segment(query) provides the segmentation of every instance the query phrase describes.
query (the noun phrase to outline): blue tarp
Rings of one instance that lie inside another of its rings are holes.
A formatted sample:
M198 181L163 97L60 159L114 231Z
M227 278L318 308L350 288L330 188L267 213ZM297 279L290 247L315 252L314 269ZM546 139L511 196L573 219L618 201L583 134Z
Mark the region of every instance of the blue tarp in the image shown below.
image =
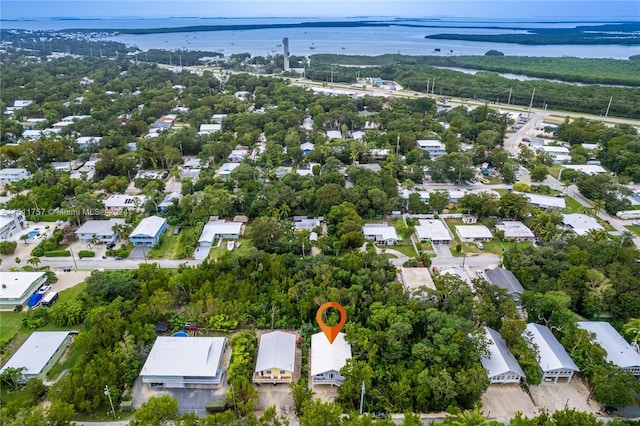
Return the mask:
M28 302L28 307L33 307L37 305L43 297L45 295L41 293L36 293L32 295Z

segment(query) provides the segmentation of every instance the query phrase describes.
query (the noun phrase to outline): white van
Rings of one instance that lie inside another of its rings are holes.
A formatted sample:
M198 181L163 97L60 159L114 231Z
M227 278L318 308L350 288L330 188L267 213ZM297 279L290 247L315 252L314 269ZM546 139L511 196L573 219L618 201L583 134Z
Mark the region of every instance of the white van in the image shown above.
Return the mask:
M41 302L41 305L45 307L49 307L53 305L57 300L59 296L58 297L58 292L54 291L45 295Z

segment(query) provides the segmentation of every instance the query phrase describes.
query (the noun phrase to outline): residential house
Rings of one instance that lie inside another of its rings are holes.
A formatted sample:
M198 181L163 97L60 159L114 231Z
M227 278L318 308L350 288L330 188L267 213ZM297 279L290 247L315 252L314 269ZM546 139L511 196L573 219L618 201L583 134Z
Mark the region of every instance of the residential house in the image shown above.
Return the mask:
M342 135L341 131L337 130L330 130L326 132L326 135L329 140L340 140L342 139Z
M514 193L518 193L523 195L527 197L529 203L533 206L542 210L561 210L566 208L566 203L563 197L559 197L547 196L543 195L528 193L522 193L514 191Z
M430 242L433 244L450 244L453 239L448 227L439 219L419 219L419 225L415 227L416 236L417 236L420 242Z
M225 163L219 168L218 168L216 172L216 176L224 178L230 177L232 171L236 169L240 164L241 163Z
M586 321L577 323L578 327L592 333L593 337L593 342L601 346L606 352L606 360L623 369L630 372L640 380L640 354L636 346L635 348L624 339L608 322Z
M482 225L459 225L455 227L455 229L457 234L462 242L468 243L473 242L484 242L492 240L493 236L490 231L486 226Z
M138 225L132 232L129 237L129 241L135 246L142 245L153 247L159 242L160 237L167 227L167 223L166 219L156 216L149 216L149 217L142 219Z
M293 216L293 222L294 230L299 231L305 230L312 231L315 227L320 227L322 222L324 219L323 217L315 218L309 218L306 216Z
M365 224L362 229L365 239L370 240L374 240L376 244L390 245L394 245L398 242L398 237L396 232L395 227L389 225L385 223L380 224Z
M311 385L323 385L340 386L344 379L340 371L352 356L351 345L345 339L345 333L339 333L331 344L323 332L319 332L311 336L311 354L310 359L311 381Z
M246 147L241 146L237 146L235 150L234 148L232 151L227 158L227 159L233 163L239 163L249 156L250 150Z
M575 170L588 175L605 174L608 172L601 166L599 165L587 164L582 165L563 165L563 169Z
M259 345L257 359L253 377L253 383L292 383L295 368L296 348L296 335L280 331L266 333L261 335Z
M300 149L301 149L304 156L308 156L314 149L314 144L309 142L307 142L302 144L301 143Z
M86 150L90 146L92 145L97 146L101 143L102 137L88 136L85 137L78 137L75 142L77 145L79 149Z
M158 207L159 207L160 211L164 212L165 211L172 205L173 205L174 200L180 201L183 197L184 196L180 193L176 192L171 192L165 196L163 200L159 203Z
M500 224L495 226L498 231L503 231L504 235L504 240L521 241L535 241L536 238L534 233L525 225L519 221L505 221Z
M426 151L429 155L431 159L435 159L447 153L446 152L445 144L440 141L436 140L417 140L416 143L419 148Z
M106 244L115 242L118 240L119 234L117 230L119 226L126 224L124 219L115 219L101 220L89 220L76 230L75 234L77 235L81 243L89 243L93 241L94 237L97 239L97 242Z
M221 124L217 123L213 123L215 124L201 124L199 130L199 134L211 134L222 131L221 130Z
M488 269L484 271L486 281L492 284L504 289L515 299L518 304L520 303L520 298L524 290L523 286L511 271L503 268L496 268L492 269Z
M549 155L552 159L554 164L562 164L571 161L571 156L568 148L557 146L545 145L536 148L539 153L544 153Z
M201 247L211 247L216 238L225 239L239 239L243 229L243 223L239 222L227 222L223 220L214 220L205 224L198 242Z
M554 380L557 384L558 378L566 378L568 383L570 383L574 374L580 371L576 364L570 357L564 348L553 334L549 328L543 325L532 323L528 323L522 335L530 341L534 348L537 348L538 356L538 362L543 373L542 381L549 381Z
M22 369L18 377L18 383L24 384L30 379L35 378L44 380L47 373L55 364L70 344L72 340L71 334L67 331L47 331L43 332L37 331L31 334L4 366L0 370L0 374L9 368Z
M520 383L525 377L524 372L512 353L510 351L501 336L498 332L488 327L484 327L486 340L488 344L487 347L488 355L482 355L480 360L482 365L487 371L487 376L490 382L503 384L510 383Z
M36 290L47 281L47 275L43 272L19 272L3 271L0 275L0 308L5 309L12 309L19 305L25 305L26 303Z
M146 197L143 196L120 194L115 194L104 200L105 210L105 216L116 216L122 214L125 210L143 212L146 202Z
M29 178L31 174L29 173L27 169L23 168L5 168L0 170L0 183L3 184L17 182Z
M178 337L158 336L141 371L142 382L151 387L178 388L215 388L221 385L226 370L221 364L227 341L226 337Z
M6 240L14 236L20 232L25 226L26 222L24 211L20 210L8 210L2 209L0 212L0 241Z
M575 213L570 214L562 214L562 223L566 228L571 230L578 235L584 235L592 231L604 231L605 229L600 225L596 219L590 216L583 214Z

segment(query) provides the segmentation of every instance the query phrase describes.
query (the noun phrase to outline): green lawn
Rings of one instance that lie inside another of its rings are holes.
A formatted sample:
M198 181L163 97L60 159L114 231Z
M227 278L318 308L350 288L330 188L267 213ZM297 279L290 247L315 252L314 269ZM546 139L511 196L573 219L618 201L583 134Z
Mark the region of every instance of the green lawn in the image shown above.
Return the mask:
M409 244L398 244L394 246L378 246L381 248L387 248L399 251L409 257L416 257L416 253L411 243L407 243Z
M240 247L234 248L231 252L240 255L247 254L252 245L251 239L240 238L237 242L241 243ZM226 246L229 240L223 240L222 244L218 247L216 246L212 247L209 254L209 258L215 259L219 256L228 251ZM309 243L308 249L305 245L305 254L309 255L311 248L311 243Z
M178 247L179 235L173 235L173 227L170 227L166 233L162 235L160 239L160 243L154 247L148 252L147 257L149 259L174 259L178 251Z
M635 233L635 234L640 236L640 226L627 226L627 227L631 232Z
M580 213L584 214L587 209L588 211L588 207L586 207L581 204L576 200L574 198L570 197L566 196L568 197L564 197L566 205L566 208L562 211L565 213Z
M561 169L562 171L562 165L553 165L547 168L550 175L557 179Z

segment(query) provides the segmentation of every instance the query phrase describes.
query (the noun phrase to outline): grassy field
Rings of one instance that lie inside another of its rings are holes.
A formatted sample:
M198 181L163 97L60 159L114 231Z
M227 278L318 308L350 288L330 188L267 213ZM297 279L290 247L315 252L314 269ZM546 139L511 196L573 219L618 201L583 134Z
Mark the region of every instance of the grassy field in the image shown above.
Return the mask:
M640 226L627 226L627 227L631 232L635 233L635 234L640 236Z
M585 211L588 211L588 208L579 203L578 201L571 197L566 196L568 197L564 197L566 205L566 208L562 211L565 213L580 213L585 214Z
M236 241L241 243L240 247L235 247L232 252L240 255L247 254L250 248L252 247L252 243L250 239L241 239ZM222 244L219 247L215 246L211 248L209 255L209 259L215 259L219 256L228 251L226 246L228 240L223 240ZM311 245L310 243L307 252L307 255L309 251L310 253Z
M166 233L161 236L160 244L154 247L148 252L147 257L154 260L159 259L174 259L178 251L179 244L178 243L179 239L179 235L173 235L173 227L170 227Z

